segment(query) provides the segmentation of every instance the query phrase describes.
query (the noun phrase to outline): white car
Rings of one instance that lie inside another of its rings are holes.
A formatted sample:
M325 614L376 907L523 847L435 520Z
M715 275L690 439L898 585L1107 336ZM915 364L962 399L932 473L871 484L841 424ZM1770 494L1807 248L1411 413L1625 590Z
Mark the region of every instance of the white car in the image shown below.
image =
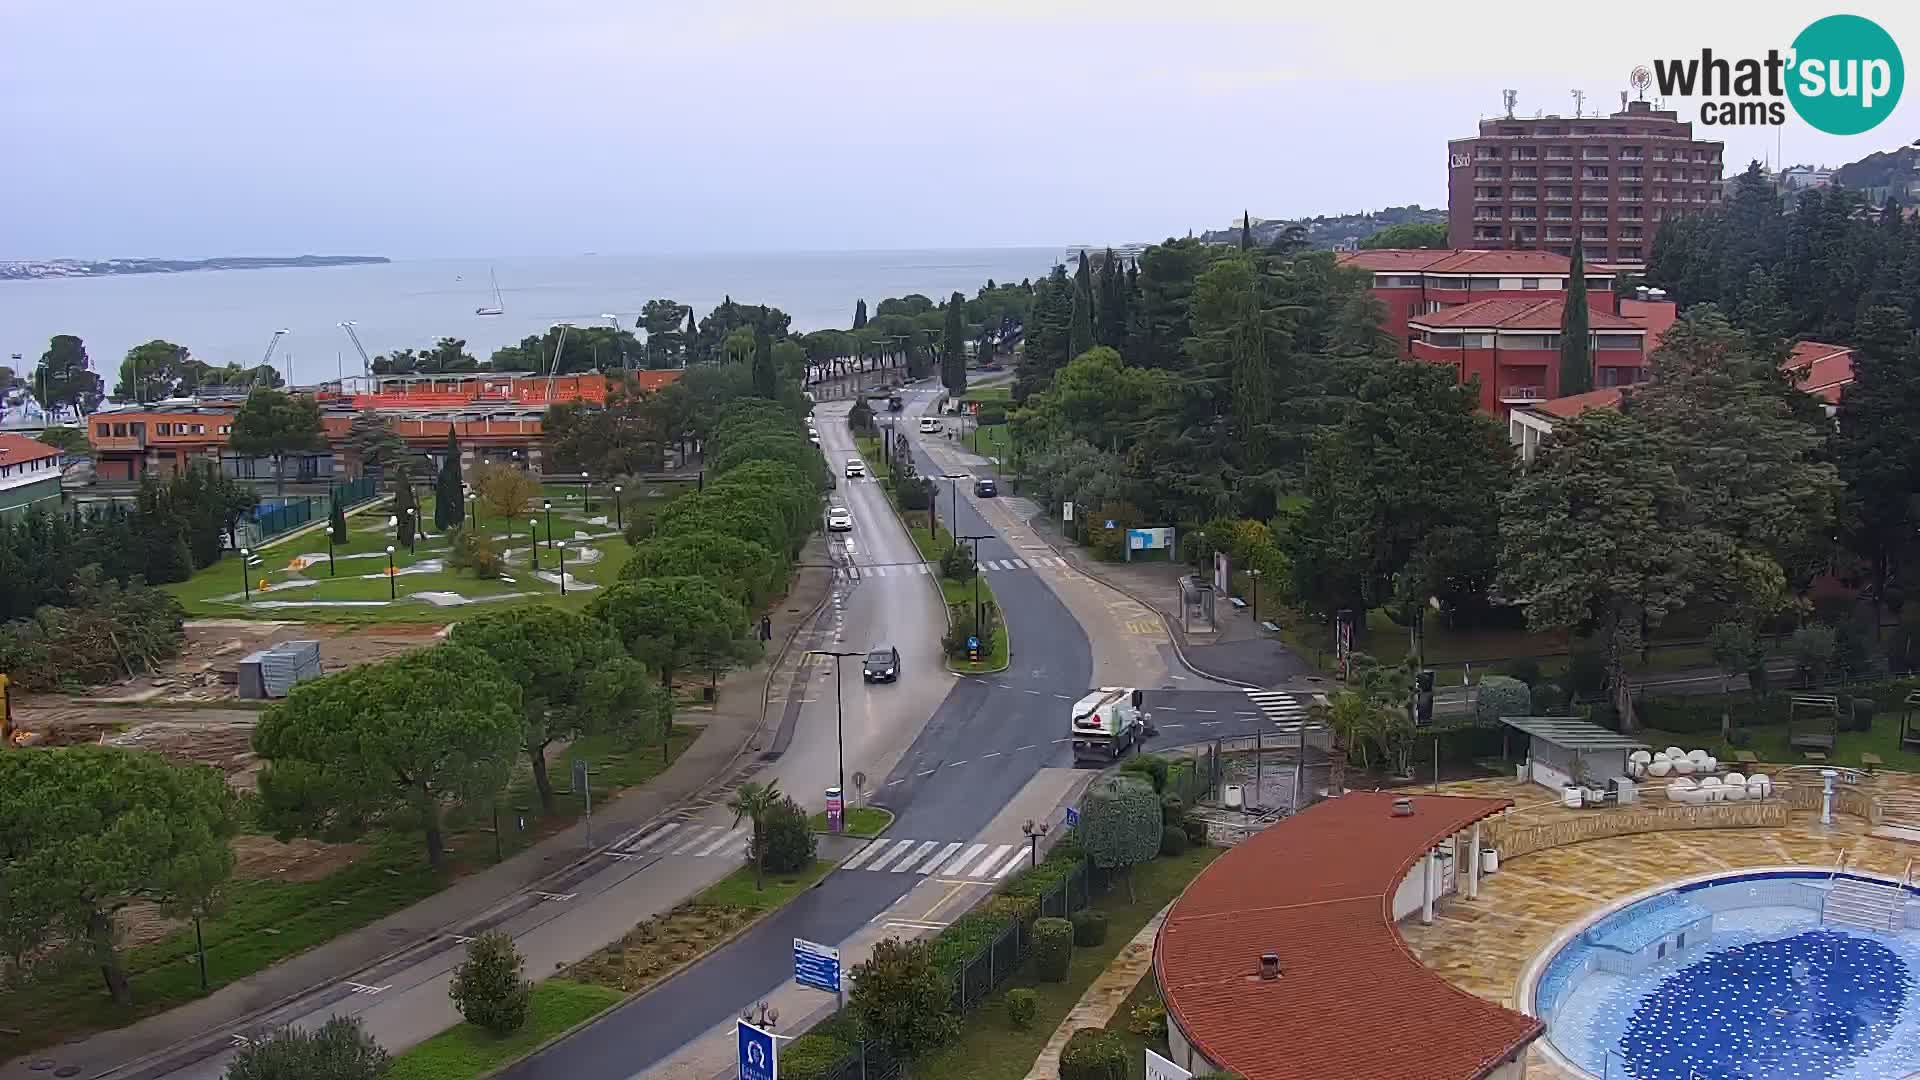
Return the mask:
M821 446L821 439L817 432L810 430L808 436L808 440L812 445Z
M864 461L859 458L850 458L845 461L844 473L847 478L865 477L866 473Z
M924 433L939 433L942 429L942 422L938 417L924 416L919 420L919 432Z
M835 507L829 512L827 523L829 531L850 531L853 526L853 520L849 511L843 507Z

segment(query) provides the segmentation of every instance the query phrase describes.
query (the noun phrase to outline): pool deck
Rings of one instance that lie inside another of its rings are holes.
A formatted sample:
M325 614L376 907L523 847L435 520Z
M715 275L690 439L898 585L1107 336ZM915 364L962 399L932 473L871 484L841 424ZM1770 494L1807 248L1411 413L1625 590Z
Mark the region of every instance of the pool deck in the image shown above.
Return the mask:
M1817 813L1794 811L1784 829L1724 829L1650 833L1594 840L1502 860L1497 873L1483 879L1478 900L1450 897L1437 909L1434 924L1424 927L1416 917L1399 924L1403 936L1419 959L1460 987L1516 1009L1522 971L1557 934L1611 902L1672 880L1710 872L1765 866L1798 865L1831 868L1844 853L1848 868L1899 878L1910 859L1920 857L1920 844L1870 836L1866 821L1838 813L1831 828L1820 826ZM1539 805L1553 796L1544 788L1506 778L1442 784L1440 793L1511 798L1528 821L1597 812ZM1536 1043L1527 1063L1529 1080L1574 1080L1575 1075L1552 1065ZM1883 774L1887 787L1910 787L1912 776Z

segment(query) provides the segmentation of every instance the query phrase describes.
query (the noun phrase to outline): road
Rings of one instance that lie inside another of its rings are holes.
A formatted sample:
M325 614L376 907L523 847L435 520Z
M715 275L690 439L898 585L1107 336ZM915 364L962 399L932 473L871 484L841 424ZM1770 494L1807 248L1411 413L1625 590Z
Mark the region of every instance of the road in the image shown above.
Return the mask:
M986 886L1018 869L1025 838L1011 827L998 834L982 832L1042 768L1072 765L1065 737L1068 704L1087 690L1092 668L1088 636L1042 577L1065 568L1033 561L1004 542L974 506L969 482L957 503L962 534L996 534L981 544L980 557L1006 568L994 572L995 594L1015 635L1014 661L1006 672L988 677L950 677L937 664L909 669L902 684L937 683L949 688L923 731L873 790L873 801L897 814L888 835L859 852L816 888L692 968L500 1075L515 1080L626 1080L670 1058L682 1047L720 1027L791 980L793 938L840 944L883 917L918 885L930 878ZM1297 731L1303 707L1291 696L1258 701L1245 691L1155 690L1147 704L1168 743L1265 731ZM853 597L877 595L890 605L918 592L934 596L929 577L911 567L919 561L862 539L875 520L870 504L884 498L877 484L843 482L835 501L845 498L856 519ZM938 394L918 387L909 392L905 419L912 422ZM819 426L830 461L839 459L838 434L823 417ZM930 476L941 474L921 447L919 469ZM880 699L896 687L876 687L867 698ZM951 493L943 493L942 512L952 513ZM850 619L848 639L863 640Z

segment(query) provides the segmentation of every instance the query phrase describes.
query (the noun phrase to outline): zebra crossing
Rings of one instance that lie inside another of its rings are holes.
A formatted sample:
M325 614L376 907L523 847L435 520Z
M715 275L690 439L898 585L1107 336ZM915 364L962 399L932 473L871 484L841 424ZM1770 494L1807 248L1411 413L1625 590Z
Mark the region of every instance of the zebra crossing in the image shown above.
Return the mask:
M631 838L612 849L620 854L715 856L744 858L751 838L751 825L743 824L736 826L704 826L681 822L671 822Z
M1065 568L1070 565L1064 558L1056 556L1028 556L1030 557L980 561L980 570L988 572L1002 572L1048 568ZM852 566L844 568L845 575L850 578L877 578L925 575L934 571L925 563L906 563L886 565Z
M980 882L1002 881L1029 861L1030 853L1025 843L1004 843L1000 844L882 839L875 841L841 865L840 870L937 876Z
M1248 689L1245 693L1275 725L1275 730L1284 733L1297 733L1308 726L1309 713L1298 695L1279 691Z

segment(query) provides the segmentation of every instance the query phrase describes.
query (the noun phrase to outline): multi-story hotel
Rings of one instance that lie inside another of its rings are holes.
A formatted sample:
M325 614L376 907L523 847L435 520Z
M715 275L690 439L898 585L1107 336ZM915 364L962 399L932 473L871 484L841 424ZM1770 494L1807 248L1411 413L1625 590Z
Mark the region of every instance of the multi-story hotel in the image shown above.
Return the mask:
M1722 199L1723 142L1694 139L1691 124L1644 101L1633 101L1622 111L1602 117L1503 117L1481 121L1477 136L1449 141L1449 245L1455 249L1538 250L1570 257L1577 243L1589 265L1642 264L1650 257L1653 235L1664 221L1709 210Z

